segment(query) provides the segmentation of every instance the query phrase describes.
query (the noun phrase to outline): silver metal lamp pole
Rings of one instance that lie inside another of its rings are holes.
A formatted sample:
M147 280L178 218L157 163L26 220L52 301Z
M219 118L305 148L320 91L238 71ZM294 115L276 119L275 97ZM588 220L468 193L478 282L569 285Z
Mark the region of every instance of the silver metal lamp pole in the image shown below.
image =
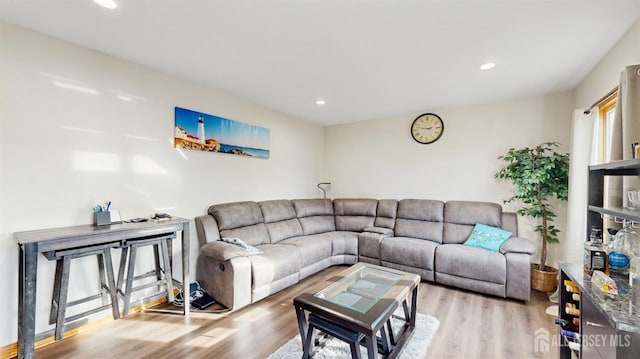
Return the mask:
M325 200L327 197L327 191L329 190L331 183L329 182L321 182L317 184L317 186L318 188L323 191Z

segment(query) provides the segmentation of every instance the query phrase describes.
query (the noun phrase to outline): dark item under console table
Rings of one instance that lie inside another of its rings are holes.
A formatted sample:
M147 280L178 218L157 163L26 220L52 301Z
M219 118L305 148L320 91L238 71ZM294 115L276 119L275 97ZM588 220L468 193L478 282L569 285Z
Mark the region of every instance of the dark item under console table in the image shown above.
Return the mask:
M609 297L597 288L592 286L590 274L584 273L584 268L582 264L568 263L560 263L560 283L559 314L562 321L560 359L570 358L575 357L584 359L597 358L636 358L640 350L640 314L634 313L630 303L631 299L628 290L628 276L611 275L618 285L619 295L614 297ZM568 344L569 340L575 343L576 350L572 350ZM572 317L578 319L577 327L571 321Z
M134 223L115 224L104 226L85 225L19 232L14 233L19 249L19 263L18 322L18 358L34 358L35 332L36 293L38 254L100 244L172 233L182 232L181 251L182 255L183 293L187 293L189 288L189 220L175 217L169 220ZM189 296L184 296L183 313L186 317L189 313Z

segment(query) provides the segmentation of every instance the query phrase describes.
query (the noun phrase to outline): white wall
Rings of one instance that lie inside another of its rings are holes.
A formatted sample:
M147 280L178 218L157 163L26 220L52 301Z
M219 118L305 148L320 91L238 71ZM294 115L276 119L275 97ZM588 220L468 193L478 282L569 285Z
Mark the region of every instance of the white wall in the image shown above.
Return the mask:
M188 218L204 214L209 205L228 201L315 197L322 194L314 185L322 179L323 128L255 105L220 92L185 82L143 67L6 24L0 24L0 253L0 293L0 348L17 340L17 294L18 248L12 234L17 231L91 223L91 207L109 198L125 218L142 217L161 211ZM174 105L271 128L271 158L267 160L192 151L179 151L173 148ZM52 286L54 264L40 256L37 311L37 333L49 328L46 322ZM83 285L97 281L95 259L87 258L72 262L70 297L89 291ZM55 86L55 82L72 83L95 91L90 93ZM191 239L192 274L197 253L196 235L193 229ZM128 103L117 98L118 92L135 98Z
M467 107L429 110L441 116L445 124L444 134L436 143L426 145L417 144L411 137L409 128L412 122L420 113L415 113L377 120L327 127L325 131L325 180L332 182L331 197L416 198L447 200L475 200L501 203L514 192L510 183L496 180L494 175L502 165L497 157L505 153L511 147L533 146L546 141L556 141L562 144L561 151L568 151L571 114L573 109L573 92L564 92L550 95ZM540 242L532 231L534 223L520 218L520 235L536 243ZM564 229L566 205L561 203L558 208L559 216L557 223L560 228ZM554 263L558 255L555 248L550 248L549 263ZM519 207L507 203L503 208L513 211Z
M624 68L629 65L640 64L640 18L598 64L582 81L575 90L575 109L587 108L613 88L619 84L620 80L620 75ZM582 253L583 243L587 234L585 227L584 232L581 236L569 238L563 243L566 260L570 262L578 262L582 261ZM576 226L581 226L584 224L576 218L571 218L576 221Z
M624 68L629 65L640 64L640 18L627 32L590 73L586 76L575 90L576 95L575 104L575 108L585 108L589 106L606 93L619 84L620 80L620 75Z

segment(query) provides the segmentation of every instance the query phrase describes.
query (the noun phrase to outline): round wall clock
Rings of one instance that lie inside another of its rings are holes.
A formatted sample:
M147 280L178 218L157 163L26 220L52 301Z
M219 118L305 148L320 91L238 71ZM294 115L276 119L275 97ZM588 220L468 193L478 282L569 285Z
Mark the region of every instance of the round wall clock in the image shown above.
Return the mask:
M438 115L431 113L426 113L417 117L413 122L411 126L411 135L416 142L423 144L429 144L435 142L442 136L444 128L444 124L442 120Z

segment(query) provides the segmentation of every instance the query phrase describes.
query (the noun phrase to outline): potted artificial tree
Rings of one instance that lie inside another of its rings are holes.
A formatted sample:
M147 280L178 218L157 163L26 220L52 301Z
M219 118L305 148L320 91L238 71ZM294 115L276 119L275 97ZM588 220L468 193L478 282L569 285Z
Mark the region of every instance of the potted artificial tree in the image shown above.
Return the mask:
M557 269L546 265L547 243L559 243L558 235L559 231L552 223L556 215L550 201L556 199L565 202L568 198L569 155L557 153L555 149L559 146L557 142L546 142L532 148L510 149L506 155L497 157L507 164L495 174L495 178L512 180L515 188L515 194L503 202L507 203L516 200L522 201L522 208L516 212L520 215L532 217L540 221L534 230L542 236L542 247L540 259L540 263L531 265L531 284L533 289L548 292L553 290L556 284L557 276Z

